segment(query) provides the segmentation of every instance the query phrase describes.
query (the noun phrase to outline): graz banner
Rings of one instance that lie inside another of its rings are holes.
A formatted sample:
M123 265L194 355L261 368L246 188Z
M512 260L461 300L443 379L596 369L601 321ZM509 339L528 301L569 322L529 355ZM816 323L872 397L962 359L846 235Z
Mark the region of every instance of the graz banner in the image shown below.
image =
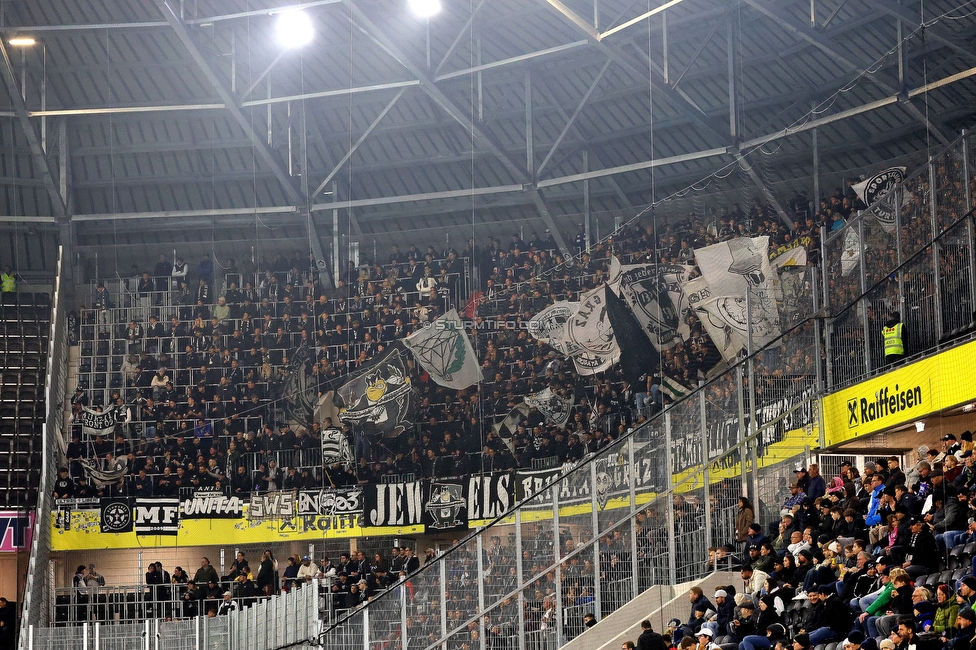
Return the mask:
M237 495L229 495L217 490L186 490L181 494L180 507L180 514L182 518L239 518L243 516L244 510L244 500Z

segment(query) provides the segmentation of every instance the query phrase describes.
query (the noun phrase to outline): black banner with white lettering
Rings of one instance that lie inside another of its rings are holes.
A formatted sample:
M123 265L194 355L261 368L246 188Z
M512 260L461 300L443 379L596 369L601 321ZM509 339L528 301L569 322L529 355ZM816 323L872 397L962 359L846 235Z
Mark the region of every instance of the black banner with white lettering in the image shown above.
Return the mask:
M242 517L244 510L244 500L238 496L226 494L217 490L201 490L185 489L181 491L180 504L180 518L194 519L209 518L207 519L220 518L236 519Z
M363 502L366 526L407 526L424 524L424 509L427 502L424 481L414 481L406 483L396 483L374 484L365 486L363 492Z
M476 520L493 519L502 515L514 504L514 474L508 473L500 473L483 476L471 476L467 482L467 511L469 520Z
M134 517L134 529L137 535L177 535L179 529L180 515L180 499L176 497L148 497L136 499Z
M81 425L83 434L87 437L92 438L99 436L107 436L112 434L117 423L121 420L125 409L113 406L104 411L98 411L85 407L78 416L78 420Z

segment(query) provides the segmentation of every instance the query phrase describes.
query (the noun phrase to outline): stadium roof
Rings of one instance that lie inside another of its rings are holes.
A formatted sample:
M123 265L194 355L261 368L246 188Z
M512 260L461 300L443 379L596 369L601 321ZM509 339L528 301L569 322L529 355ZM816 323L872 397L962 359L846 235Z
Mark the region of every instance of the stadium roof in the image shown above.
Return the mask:
M171 242L176 237L216 240L266 233L302 241L311 225L314 239L326 249L332 236L334 208L341 233L354 239L394 242L431 227L460 239L476 231L503 237L521 225L570 233L583 210L625 215L734 163L735 182L751 195L766 187L781 192L813 174L813 137L821 176L830 179L933 149L957 137L976 111L976 8L971 1L926 0L442 0L443 10L428 21L414 16L404 0L309 0L300 5L314 22L315 38L304 48L282 49L273 34L277 13L296 4L283 0L0 0L4 88L0 95L0 158L4 220L71 222L79 251L107 242ZM12 46L13 36L33 36L33 47Z

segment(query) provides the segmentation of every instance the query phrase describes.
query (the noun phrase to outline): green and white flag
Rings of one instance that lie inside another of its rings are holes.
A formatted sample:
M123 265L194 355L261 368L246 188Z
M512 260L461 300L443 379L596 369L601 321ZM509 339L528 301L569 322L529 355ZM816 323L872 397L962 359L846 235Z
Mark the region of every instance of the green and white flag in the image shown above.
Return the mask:
M472 345L465 333L464 328L455 308L430 323L424 323L424 327L406 338L405 343L414 356L437 384L457 390L476 384L482 379L482 373Z

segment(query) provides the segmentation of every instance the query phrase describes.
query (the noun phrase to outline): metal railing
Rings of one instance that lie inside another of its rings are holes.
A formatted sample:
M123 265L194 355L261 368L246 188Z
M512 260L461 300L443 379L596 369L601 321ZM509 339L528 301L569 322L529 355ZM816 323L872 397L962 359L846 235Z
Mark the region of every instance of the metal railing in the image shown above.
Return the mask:
M149 609L141 620L131 621L132 617L100 618L69 626L47 627L34 623L23 626L21 648L48 648L52 650L100 650L107 647L116 650L193 650L215 649L238 650L269 650L291 644L297 648L308 648L319 632L322 619L320 612L320 590L324 588L317 580L291 591L271 598L248 603L246 599L236 599L230 609L222 607L223 603L216 601L201 615L180 619L179 602L172 602L174 610L157 612ZM103 608L108 615L115 606L112 597L118 595L131 595L143 587L99 589L89 595L86 603L75 603L73 607L84 607L86 614L97 608ZM162 608L167 601L158 601L151 601Z
M853 384L881 371L885 365L881 330L891 312L899 312L905 327L906 354L911 357L937 348L941 340L971 324L976 306L976 268L972 211L974 137L965 134L906 175L903 183L895 187L841 229L823 237L824 274L828 281L824 288L824 299L829 317L826 337L828 388L834 389Z
M65 399L68 354L65 315L65 288L62 284L63 258L63 248L59 247L57 269L51 303L51 331L48 344L48 352L44 399L47 412L41 443L42 451L37 503L35 513L33 537L21 610L20 621L30 621L42 626L49 623L50 600L54 569L50 562L51 535L50 516L53 504L52 494L57 473L56 458L62 456L67 443L63 423L62 410ZM22 625L20 631L20 648L28 647L27 625Z

